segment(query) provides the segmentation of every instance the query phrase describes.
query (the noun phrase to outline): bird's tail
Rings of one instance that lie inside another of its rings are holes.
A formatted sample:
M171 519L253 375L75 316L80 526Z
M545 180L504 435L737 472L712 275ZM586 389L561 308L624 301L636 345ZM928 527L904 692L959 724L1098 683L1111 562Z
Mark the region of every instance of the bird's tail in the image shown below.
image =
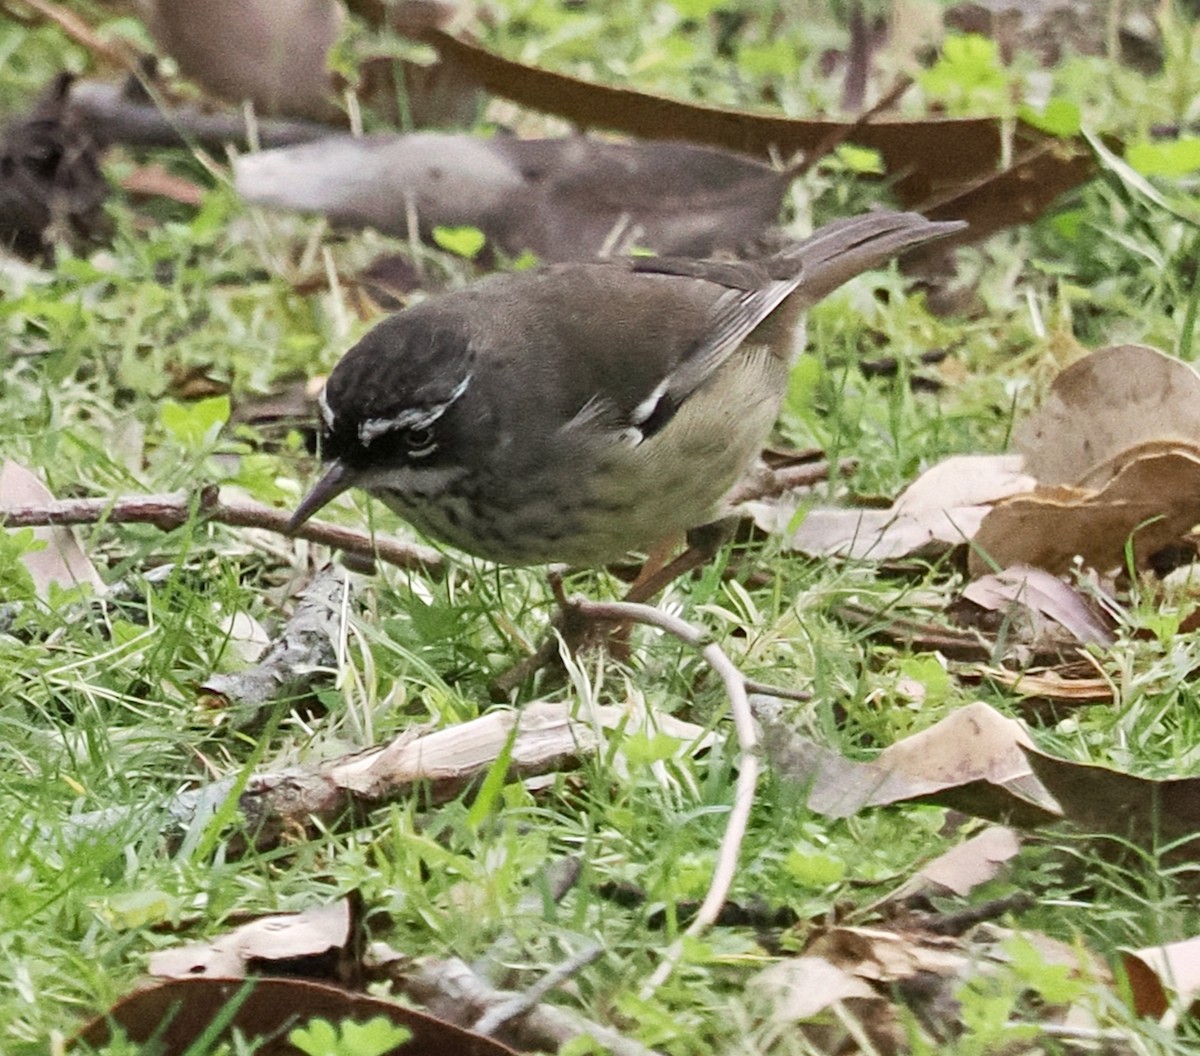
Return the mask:
M832 222L806 238L764 261L774 277L780 279L795 275L797 263L801 266L796 290L805 306L814 304L858 274L879 266L921 244L946 237L967 227L962 221L931 221L918 214L909 212L879 211Z

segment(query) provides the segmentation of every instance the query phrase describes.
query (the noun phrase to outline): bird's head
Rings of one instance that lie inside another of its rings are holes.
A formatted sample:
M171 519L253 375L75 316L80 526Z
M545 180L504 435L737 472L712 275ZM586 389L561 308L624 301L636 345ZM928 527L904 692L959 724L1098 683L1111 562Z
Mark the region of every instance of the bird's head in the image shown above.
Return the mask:
M389 318L366 335L336 366L317 400L320 412L320 454L327 470L290 518L289 530L295 530L341 493L356 485L370 492L377 486L419 476L424 471L445 470L450 439L445 417L470 389L472 357L466 333L451 320L420 307Z

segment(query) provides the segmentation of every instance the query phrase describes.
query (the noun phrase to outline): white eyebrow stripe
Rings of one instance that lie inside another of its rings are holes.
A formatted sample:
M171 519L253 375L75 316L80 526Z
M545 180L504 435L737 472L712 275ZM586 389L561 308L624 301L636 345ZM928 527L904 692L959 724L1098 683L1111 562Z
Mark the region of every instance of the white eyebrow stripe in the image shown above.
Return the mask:
M333 412L328 402L326 387L323 385L317 397L317 401L319 412L327 430L332 431L334 427L335 417Z
M361 444L365 447L378 437L399 429L418 430L432 427L467 390L474 375L467 374L445 401L431 408L409 408L392 418L376 418L363 420L358 427L358 437Z

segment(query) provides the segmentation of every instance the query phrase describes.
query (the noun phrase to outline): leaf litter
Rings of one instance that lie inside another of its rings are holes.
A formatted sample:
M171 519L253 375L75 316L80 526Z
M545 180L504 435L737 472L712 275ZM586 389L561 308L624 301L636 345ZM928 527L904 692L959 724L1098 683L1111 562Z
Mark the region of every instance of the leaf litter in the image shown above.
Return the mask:
M1076 559L1104 574L1123 567L1131 544L1134 567L1143 568L1158 551L1184 538L1200 517L1200 377L1192 367L1147 346L1122 345L1095 352L1059 374L1044 405L1016 429L1018 455L956 455L928 469L885 510L810 508L794 495L777 502L756 502L748 508L759 528L782 536L787 547L802 553L880 562L901 557L932 557L968 544L971 573L977 578L1025 564L1057 575L1072 568ZM1043 579L1038 595L1051 588Z
M799 771L801 780L812 783L808 794L836 816L891 802L953 802L961 809L974 809L984 817L1026 818L1030 826L1059 815L1084 827L1118 834L1127 830L1185 835L1195 830L1186 802L1194 790L1185 783L1153 782L1097 767L1088 767L1036 753L1021 726L973 705L961 711L960 725L925 731L885 749L871 765L833 759L825 748L816 754L818 767ZM1020 499L1036 495L1053 514L1067 506L1083 520L1109 518L1096 549L1073 552L1098 565L1112 558L1118 534L1130 516L1143 514L1157 501L1152 492L1191 486L1193 466L1200 461L1191 433L1115 442L1104 456L1090 461L1081 474L1051 484L1053 473L1027 452L1024 469L1038 479L1014 494L988 493L965 505L941 483L928 495L915 485L886 512L891 520L865 525L861 518L842 532L852 540L847 550L825 549L826 554L877 559L891 547L895 556L943 552L974 536L976 544L989 523L999 541L984 535L1002 555L1009 536L1051 531L1039 522L1031 529L1015 528L996 514L1017 509ZM902 938L881 929L838 928L825 930L790 966L810 974L802 984L823 1008L849 1007L859 999L873 1010L860 1019L881 1051L899 1042L889 1002L872 984L892 982L963 961L951 956L940 962L942 947L927 939ZM1023 568L1004 560L1002 570L982 576L962 592L967 601L1010 618L1016 606L1056 624L1077 644L1103 649L1113 644L1111 622L1089 605L1090 596L1056 579L1052 587L1038 568ZM1017 852L1010 830L990 829L955 850L965 852L952 861L953 851L930 866L921 889L961 895L991 878ZM336 771L355 795L388 796L404 783L395 764L408 746L400 739L361 758L338 760ZM1039 184L1016 166L1000 176L982 174L974 187L952 189L942 208L972 209L970 194L977 203L997 196L1002 180L1018 174L1027 187ZM1185 505L1154 514L1164 522L1158 533L1145 533L1133 551L1135 564L1143 566L1161 539L1181 537L1192 508ZM1193 992L1186 969L1187 949L1172 950L1176 963L1142 950L1128 955L1181 984L1177 991L1185 996ZM321 1007L322 996L301 986L288 996L265 984L282 1011ZM515 88L522 93L553 86L567 102L577 99L560 76L540 77L545 71L531 70ZM472 67L491 76L527 74L482 53L471 56ZM1083 536L1082 530L1046 553L1040 564L1052 571L1064 566L1062 555ZM443 54L465 56L473 46L439 31L427 38L442 43ZM235 992L225 985L213 990L196 979L200 1005L219 997L218 1007ZM163 1000L174 1001L184 992L169 985L148 1000L161 1020ZM1031 166L1050 151L1036 141L1021 161ZM1064 396L1070 415L1099 418L1095 404L1082 410ZM505 747L496 748L496 731L492 731L487 766L504 758ZM504 1051L459 1038L457 1051ZM570 731L584 751L591 749L581 724ZM330 1016L344 1019L352 1002L331 1005ZM989 214L1011 223L1010 202ZM875 541L864 553L855 552L853 541L865 537ZM1084 788L1101 791L1098 802L1085 803ZM1086 452L1104 448L1081 438L1079 448ZM500 728L499 735L507 746L513 729ZM1044 442L1054 447L1063 443L1061 433ZM990 229L986 220L979 221L974 236ZM1046 429L1069 432L1078 422ZM1037 549L1021 538L1013 547ZM451 784L463 775L454 763ZM986 571L982 563L972 561L976 574ZM288 951L283 943L265 957ZM157 1023L152 1012L138 1022ZM1146 1006L1151 1014L1161 1014L1152 1001ZM587 105L606 97L597 91ZM1018 212L1032 212L1027 200ZM1120 544L1122 561L1128 530ZM912 128L899 129L915 140ZM803 746L793 754L805 758ZM832 787L844 779L848 787ZM1022 471L1009 463L1013 475Z

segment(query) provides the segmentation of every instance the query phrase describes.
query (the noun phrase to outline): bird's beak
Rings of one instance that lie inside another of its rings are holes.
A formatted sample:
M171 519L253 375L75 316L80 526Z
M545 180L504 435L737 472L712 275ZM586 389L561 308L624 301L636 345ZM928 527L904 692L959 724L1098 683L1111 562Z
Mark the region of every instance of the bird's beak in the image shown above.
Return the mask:
M355 472L339 461L333 461L318 482L302 501L288 523L287 532L293 533L321 509L343 492L347 490L355 484L357 476Z

